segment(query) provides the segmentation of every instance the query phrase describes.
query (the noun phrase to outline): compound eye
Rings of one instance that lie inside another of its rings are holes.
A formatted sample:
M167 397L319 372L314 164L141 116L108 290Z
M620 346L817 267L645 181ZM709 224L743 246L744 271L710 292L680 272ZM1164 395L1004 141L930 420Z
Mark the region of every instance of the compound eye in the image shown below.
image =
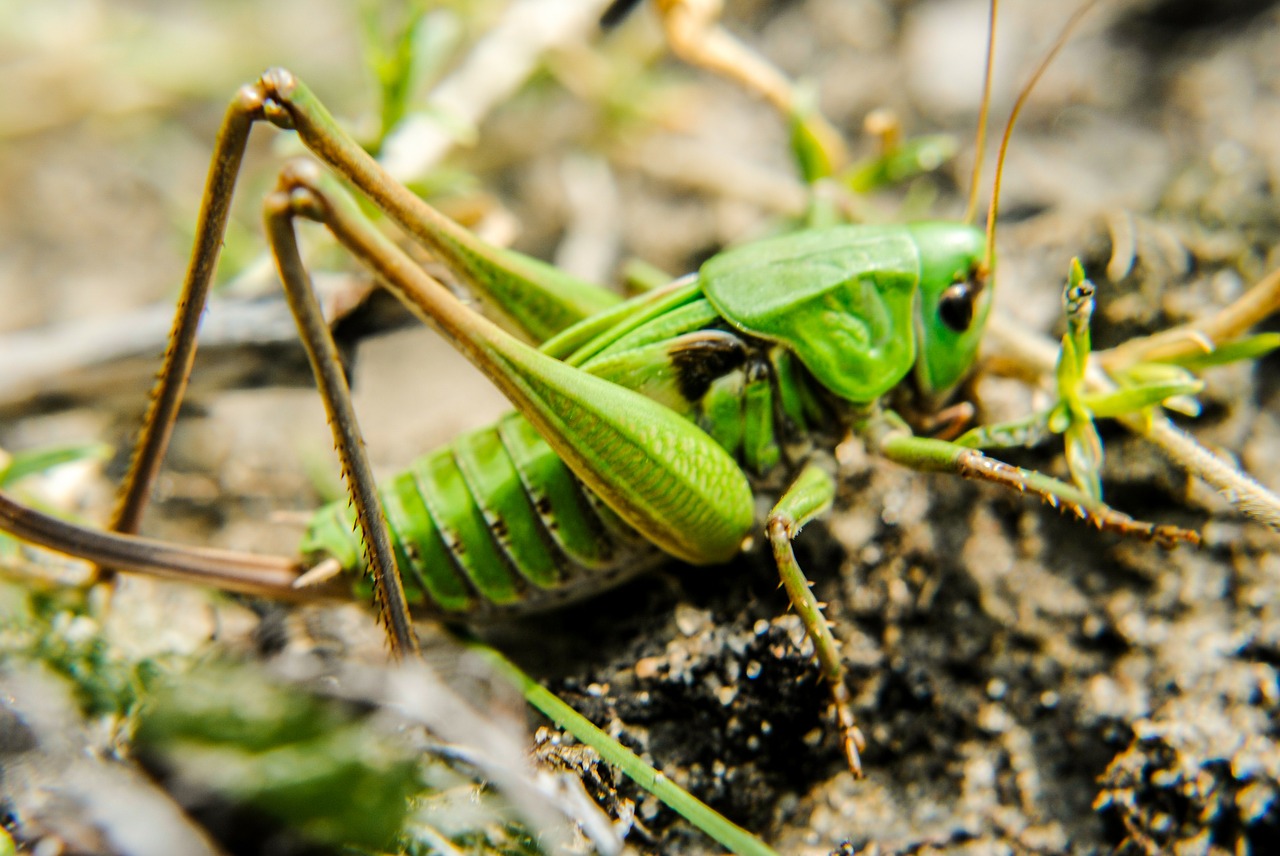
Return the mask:
M975 304L979 291L972 282L966 281L952 284L941 295L938 307L939 318L956 333L962 333L968 330L974 319Z

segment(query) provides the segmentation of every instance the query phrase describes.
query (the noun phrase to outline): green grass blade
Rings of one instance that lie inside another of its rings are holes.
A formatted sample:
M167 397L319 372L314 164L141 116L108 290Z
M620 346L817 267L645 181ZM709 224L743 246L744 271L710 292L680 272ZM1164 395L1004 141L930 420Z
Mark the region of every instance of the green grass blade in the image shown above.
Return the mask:
M100 443L82 444L42 448L12 455L6 464L0 459L0 487L15 483L26 477L47 471L63 464L92 459L104 460L111 455L111 447Z
M617 767L628 777L706 834L738 856L777 856L777 852L745 830L730 821L690 794L597 727L555 695L535 681L495 649L471 642L472 649L489 661L496 671L508 677L522 692L527 702L583 743L593 748L603 759Z

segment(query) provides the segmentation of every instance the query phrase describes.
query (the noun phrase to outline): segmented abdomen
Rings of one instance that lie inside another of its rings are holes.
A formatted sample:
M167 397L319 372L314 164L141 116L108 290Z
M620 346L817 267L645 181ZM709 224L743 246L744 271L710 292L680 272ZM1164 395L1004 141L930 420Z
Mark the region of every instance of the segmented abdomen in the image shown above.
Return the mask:
M489 607L541 608L584 596L649 565L644 558L658 551L640 540L630 528L584 489L557 455L524 418L512 412L492 426L463 435L450 444L419 459L380 490L406 593L411 604L433 606L445 612L478 613ZM346 568L363 568L362 548L350 505L339 501L319 510L310 524L302 546L303 553L333 556Z

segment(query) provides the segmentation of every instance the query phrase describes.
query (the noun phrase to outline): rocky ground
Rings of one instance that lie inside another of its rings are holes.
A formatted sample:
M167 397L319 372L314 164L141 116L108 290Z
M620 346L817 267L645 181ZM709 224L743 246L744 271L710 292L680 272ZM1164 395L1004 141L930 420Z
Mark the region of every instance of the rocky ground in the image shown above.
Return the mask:
M1280 841L1276 663L1280 660L1280 539L1116 427L1105 425L1107 499L1137 517L1199 529L1204 546L1169 550L1101 533L998 489L903 471L853 450L844 458L839 510L800 538L797 550L835 624L867 739L865 781L845 770L805 640L763 552L718 569L670 568L574 608L481 631L586 714L781 853L1271 853ZM1276 188L1280 183L1280 14L1273 3L1124 0L1095 8L1030 99L1006 165L997 302L1023 328L1061 333L1060 287L1071 256L1080 255L1099 289L1094 338L1100 348L1192 319L1226 303L1280 263ZM100 319L163 299L179 278L204 164L224 98L267 64L290 64L345 116L367 116L372 92L349 9L282 9L252 30L253 4L150 8L64 3L73 28L31 13L4 12L8 104L0 117L0 294L7 304L0 347L12 380L52 325ZM573 41L522 95L499 104L455 161L489 196L465 196L499 235L517 223L516 245L605 279L630 255L682 273L722 246L759 235L798 206L783 126L768 108L726 83L666 59L644 76L631 66L659 50L644 12L606 40ZM961 153L934 178L862 199L867 218L954 217L964 208L985 37L984 3L812 0L796 4L730 3L729 27L791 74L815 82L823 110L863 154L873 148L859 128L870 109L892 108L908 133L955 132ZM312 392L274 388L206 392L180 429L150 531L157 536L286 553L297 531L268 519L270 509L307 509L317 502L311 471L325 468L325 428ZM429 334L401 332L360 345L355 380L372 453L386 470L501 409ZM0 445L11 450L95 438L123 445L150 372L124 360L106 375L77 366L29 381L1 401ZM1184 424L1206 445L1229 453L1271 490L1280 489L1276 357L1209 373L1202 417ZM1002 11L993 114L1000 128L1017 90L1077 3L1013 1ZM637 852L718 852L648 796L607 778L599 787L612 807L634 800ZM227 251L248 270L259 253L256 202L275 165L265 135L254 143L252 185ZM1026 411L1020 383L988 376L975 387L990 416ZM110 493L108 478L52 485L99 520ZM1014 455L1017 463L1062 474L1066 468L1054 447ZM210 358L209 373L271 380L273 372L224 366L228 356ZM404 390L432 406L408 413Z

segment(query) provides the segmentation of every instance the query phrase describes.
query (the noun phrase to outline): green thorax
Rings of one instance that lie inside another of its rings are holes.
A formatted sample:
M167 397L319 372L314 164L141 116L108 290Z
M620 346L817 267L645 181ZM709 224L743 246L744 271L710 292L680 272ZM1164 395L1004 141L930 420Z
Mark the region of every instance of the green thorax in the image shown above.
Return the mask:
M703 294L699 280L690 278L658 293L633 300L617 312L613 322L566 357L568 361L597 376L646 395L703 429L737 460L750 477L767 480L778 465L795 465L816 442L820 443L837 433L838 417L831 397L786 346L744 333L729 324Z
M790 348L821 384L846 401L862 404L873 402L899 383L916 364L918 348L926 348L924 379L934 392L933 374L950 385L960 376L954 364L973 360L968 338L963 343L965 352L944 356L936 373L927 367L939 361L932 353L930 322L921 318L931 294L935 309L937 296L958 276L967 276L981 257L982 232L966 225L927 223L904 227L847 225L794 233L728 250L705 263L700 272L702 291L720 314L737 330Z

